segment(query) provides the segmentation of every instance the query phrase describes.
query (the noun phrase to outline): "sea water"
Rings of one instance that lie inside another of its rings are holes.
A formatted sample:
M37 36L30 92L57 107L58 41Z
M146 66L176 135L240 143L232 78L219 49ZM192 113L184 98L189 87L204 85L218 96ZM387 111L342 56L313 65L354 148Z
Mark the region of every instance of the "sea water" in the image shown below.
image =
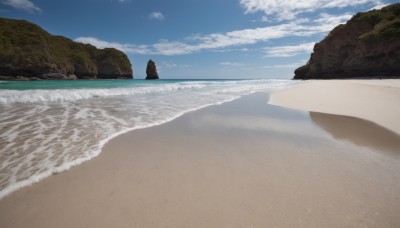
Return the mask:
M99 154L103 145L113 137L131 130L155 126L172 120L187 112L211 105L224 103L248 94L260 91L268 91L292 85L294 81L286 80L268 79L264 80L159 80L155 81L135 80L88 80L66 81L0 81L0 198L22 187L38 181L43 178L68 169L92 158Z

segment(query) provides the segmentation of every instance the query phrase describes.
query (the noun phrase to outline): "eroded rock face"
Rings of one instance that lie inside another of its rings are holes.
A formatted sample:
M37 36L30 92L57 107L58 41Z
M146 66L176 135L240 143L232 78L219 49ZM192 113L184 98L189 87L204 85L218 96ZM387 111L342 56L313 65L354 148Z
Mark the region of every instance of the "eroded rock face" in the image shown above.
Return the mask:
M147 77L146 75L146 80L160 79L159 78L155 62L150 59L147 64L146 73Z
M400 3L385 7L380 10L374 10L364 13L358 13L344 25L340 25L333 29L326 38L314 46L314 50L307 64L295 70L295 74L294 79L325 79L344 78L367 77L400 77Z
M97 61L97 65L98 73L97 78L106 79L118 78L119 79L132 79L132 68L130 63L126 55L118 50L111 48L107 48L99 50L100 53L96 59Z
M24 20L17 20L0 18L0 77L3 80L30 80L47 79L51 80L98 79L104 79L133 78L132 66L127 56L123 53L113 48L98 49L92 45L79 43L73 41L67 38L60 36L53 36L38 26Z

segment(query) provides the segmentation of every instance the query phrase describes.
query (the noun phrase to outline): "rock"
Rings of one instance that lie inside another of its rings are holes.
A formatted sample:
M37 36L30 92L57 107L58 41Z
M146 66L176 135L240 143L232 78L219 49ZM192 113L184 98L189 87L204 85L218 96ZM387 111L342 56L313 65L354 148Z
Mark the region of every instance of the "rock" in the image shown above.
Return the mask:
M98 49L92 45L79 43L73 41L65 37L52 35L36 25L24 20L17 20L0 18L0 75L3 80L31 80L36 79L61 80L90 79L133 79L132 66L128 58L124 53L113 48Z
M331 31L328 36L314 46L314 50L307 64L295 70L295 74L294 79L327 79L344 78L367 77L400 77L400 2L383 8L380 10L373 10L363 13L358 13L349 20L346 24L338 26Z
M66 79L69 80L77 80L78 79L76 75L72 74L68 75Z
M64 74L60 73L46 73L48 74L43 74L38 77L38 78L48 80L66 80L67 78L68 77Z
M3 80L15 80L15 77L11 76L1 76L0 74L0 81Z
M96 78L106 79L115 78L116 74L118 79L127 78L132 78L132 74L131 67L130 63L124 61L126 57L123 53L112 48L106 48L99 51L99 55L97 63L97 67L99 72Z
M147 77L146 75L146 80L160 79L159 78L155 62L150 59L147 64L146 73Z

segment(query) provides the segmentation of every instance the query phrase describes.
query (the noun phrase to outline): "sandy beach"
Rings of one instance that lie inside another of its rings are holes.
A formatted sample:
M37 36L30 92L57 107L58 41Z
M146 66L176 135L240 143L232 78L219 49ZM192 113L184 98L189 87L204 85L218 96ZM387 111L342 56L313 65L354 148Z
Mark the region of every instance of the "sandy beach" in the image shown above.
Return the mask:
M400 113L400 79L394 79L392 80L334 80L306 81L297 86L284 90L275 93L271 96L270 103L301 110L319 112L356 117L374 122L400 135L400 123L399 119Z
M385 0L334 1L254 0L219 1L136 1L130 0L74 1L0 0L0 187L0 228L262 228L277 227L334 228L339 227L400 228L400 2Z
M0 227L6 227L223 227L400 227L398 213L400 209L400 155L399 136L375 124L352 117L344 121L342 116L297 111L267 104L269 94L257 93L234 101L188 113L168 123L159 126L133 131L117 137L106 144L101 155L70 170L47 178L40 182L19 190L0 200ZM349 128L370 132L364 136ZM388 141L370 140L378 135Z

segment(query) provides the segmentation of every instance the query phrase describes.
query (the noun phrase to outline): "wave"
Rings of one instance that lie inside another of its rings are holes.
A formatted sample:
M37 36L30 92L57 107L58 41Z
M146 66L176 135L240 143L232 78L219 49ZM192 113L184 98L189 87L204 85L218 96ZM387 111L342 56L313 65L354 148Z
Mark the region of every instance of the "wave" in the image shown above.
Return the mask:
M183 90L196 90L208 87L211 89L216 89L221 88L222 92L240 92L241 88L243 90L276 88L293 83L288 80L270 79L263 80L254 80L232 81L188 81L175 83L153 84L138 84L134 86L128 82L127 87L111 88L96 88L74 89L40 89L18 90L4 89L0 91L0 104L19 103L40 103L53 102L76 101L84 99L88 99L98 97L104 97L129 95L157 94Z
M188 112L212 105L219 104L233 100L247 94L285 87L294 83L287 80L254 80L250 81L188 81L176 83L147 84L121 88L84 89L22 90L0 90L0 107L4 107L0 115L0 141L5 146L0 149L0 194L1 198L18 189L36 182L55 173L59 173L99 155L104 144L113 138L129 131L159 125L170 121ZM13 167L8 164L18 164Z
M205 87L205 85L196 84L192 85L178 84L173 84L169 85L161 85L141 87L128 88L92 89L67 89L43 90L39 89L35 90L24 90L20 91L16 90L2 90L0 94L0 104L15 103L26 103L49 102L74 101L83 99L87 99L97 97L103 97L125 95L147 94L156 93L163 93L172 91L177 90L186 90L199 89Z
M100 154L103 146L108 142L114 138L118 136L126 133L133 130L143 129L145 128L157 126L162 124L167 123L189 112L198 110L213 105L217 105L237 99L239 96L235 97L228 99L196 107L197 108L188 109L176 114L173 116L163 120L161 120L151 123L140 125L134 127L128 128L113 134L108 137L104 139L99 141L95 148L89 151L86 151L85 156L79 158L69 162L62 164L61 166L49 168L44 172L34 175L28 178L21 181L12 182L6 187L0 190L0 200L4 197L17 190L35 183L54 174L60 173L68 170L75 166L79 165L96 157Z

